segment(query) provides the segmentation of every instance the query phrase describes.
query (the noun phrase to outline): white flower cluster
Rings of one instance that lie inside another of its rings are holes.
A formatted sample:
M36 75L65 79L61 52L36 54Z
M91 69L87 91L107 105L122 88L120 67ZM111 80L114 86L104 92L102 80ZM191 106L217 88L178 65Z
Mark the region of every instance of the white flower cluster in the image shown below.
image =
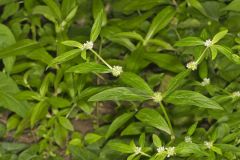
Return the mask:
M188 143L192 143L192 138L190 136L186 136L185 138L185 142Z
M193 61L189 62L186 66L187 68L192 70L193 71L197 69L197 62Z
M88 50L92 49L93 47L93 42L91 41L86 41L83 45L83 49Z
M162 100L163 99L162 94L161 92L155 92L152 97L153 101L157 103L160 103Z
M113 76L118 77L123 71L122 67L120 66L113 66L111 70Z
M204 140L204 145L209 149L211 149L213 146L213 142L205 141Z
M157 148L157 152L161 154L162 153L165 151L165 147L163 146Z
M136 154L136 155L141 153L142 152L142 148L140 147L135 147L134 153Z
M166 151L167 155L167 157L170 157L176 155L175 147L166 147L166 148L163 146L159 147L158 146L157 151L160 155L161 154L165 151Z
M167 153L167 157L170 157L176 155L175 147L167 147L166 149Z
M236 91L232 93L232 96L235 98L239 98L240 96L240 91Z
M209 47L212 45L212 41L209 39L204 42L204 46Z
M210 79L208 78L204 78L202 82L201 83L202 86L206 86L210 84Z

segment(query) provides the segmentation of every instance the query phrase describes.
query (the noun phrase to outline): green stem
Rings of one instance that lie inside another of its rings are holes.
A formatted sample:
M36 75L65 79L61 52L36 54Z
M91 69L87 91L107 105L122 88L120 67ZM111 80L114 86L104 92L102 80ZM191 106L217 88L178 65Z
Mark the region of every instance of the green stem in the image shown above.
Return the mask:
M200 56L197 60L196 63L199 64L204 57L206 50L207 52L208 47L206 47Z
M74 110L75 107L77 107L77 104L73 104L73 105L70 110L65 117L68 118L73 110Z
M98 53L91 49L90 50L91 52L95 54L95 56L96 56L110 69L112 69L112 66L107 63Z
M165 108L162 102L160 102L160 107L164 115L165 119L166 119L171 131L171 140L174 140L175 138L172 125L167 113Z

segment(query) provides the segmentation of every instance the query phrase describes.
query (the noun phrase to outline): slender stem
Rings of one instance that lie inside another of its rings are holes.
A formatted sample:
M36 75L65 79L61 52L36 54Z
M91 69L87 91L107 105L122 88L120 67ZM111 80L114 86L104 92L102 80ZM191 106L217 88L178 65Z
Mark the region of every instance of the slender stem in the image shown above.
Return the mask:
M107 63L99 54L98 56L98 53L91 49L90 50L91 52L95 54L95 56L96 56L110 69L112 69L112 66Z
M68 118L73 110L77 105L75 103L71 108L70 110L65 117Z
M172 125L167 113L164 106L162 102L160 102L160 107L165 117L165 119L166 119L169 126L171 130L171 140L174 140L175 138Z
M202 60L204 56L206 51L207 51L208 47L206 47L200 56L197 60L196 63L199 64L201 60Z
M173 29L177 36L180 41L181 37L179 33L175 27L174 29Z

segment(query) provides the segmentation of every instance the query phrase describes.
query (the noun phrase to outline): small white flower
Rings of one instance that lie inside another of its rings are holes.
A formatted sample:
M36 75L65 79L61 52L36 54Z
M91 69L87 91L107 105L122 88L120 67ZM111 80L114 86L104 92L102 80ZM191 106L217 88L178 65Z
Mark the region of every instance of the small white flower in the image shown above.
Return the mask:
M157 152L161 154L162 153L165 151L165 147L163 146L157 148Z
M193 70L193 71L197 69L197 62L193 61L189 62L186 66L187 68Z
M122 67L120 66L113 66L111 70L113 76L118 77L123 71Z
M186 136L185 138L185 142L188 143L192 143L192 138L190 136Z
M140 154L142 150L142 148L140 147L135 147L134 153L136 154Z
M167 157L168 157L176 155L175 147L167 147L166 149L167 153Z
M232 96L235 98L239 98L240 96L240 91L236 91L232 93Z
M213 142L205 141L204 140L204 145L209 149L211 149L213 146Z
M210 79L208 78L204 78L202 82L201 83L202 86L206 86L210 84Z
M162 100L163 99L162 94L161 92L155 92L152 97L153 101L157 103L160 103Z
M204 42L204 46L209 47L212 45L212 41L209 39Z
M84 49L88 50L93 48L93 42L91 41L86 41L83 45L83 49Z

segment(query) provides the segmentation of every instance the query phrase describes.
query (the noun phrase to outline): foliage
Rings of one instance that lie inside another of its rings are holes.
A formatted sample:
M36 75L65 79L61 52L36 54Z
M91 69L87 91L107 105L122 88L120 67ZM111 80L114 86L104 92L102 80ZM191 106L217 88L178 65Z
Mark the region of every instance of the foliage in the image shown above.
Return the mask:
M56 160L70 159L75 160L165 160L205 159L212 160L235 160L240 159L240 118L240 57L239 53L240 45L240 0L93 0L1 0L0 49L1 68L0 77L0 159L23 160L39 160L43 159Z

